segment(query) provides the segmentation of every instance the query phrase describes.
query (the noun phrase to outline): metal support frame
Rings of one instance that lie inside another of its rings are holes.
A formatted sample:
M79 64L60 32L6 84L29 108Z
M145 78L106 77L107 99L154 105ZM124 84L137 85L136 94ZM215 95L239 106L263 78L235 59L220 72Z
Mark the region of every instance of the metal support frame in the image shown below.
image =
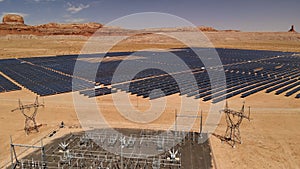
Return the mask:
M191 115L179 115L177 114L177 110L175 110L175 131L177 134L177 118L181 117L182 118L191 118L198 119L199 117L200 121L199 128L199 133L202 138L202 132L203 118L203 114L201 109L200 116L198 115L195 116Z
M120 135L118 135L114 148L120 148L121 154L114 154L102 148L94 142L96 138L100 140L104 137L103 144L108 144L110 136L113 134L109 132L91 133L87 135L83 134L73 134L68 137L57 144L57 146L46 147L47 160L49 160L46 167L57 168L75 168L80 167L84 168L88 167L95 168L102 168L106 167L115 168L147 168L151 167L155 168L159 168L159 166L166 166L172 168L181 168L181 156L180 149L177 144L177 146L173 147L172 151L175 155L176 159L167 159L170 157L170 153L167 151L154 157L141 154L132 154L124 151L130 149L127 145L129 140L136 136L147 138L152 134L142 131L141 133L128 137L125 142L124 137L120 137ZM141 146L152 146L156 147L156 142L159 136L151 136L155 138L148 140L144 140ZM30 163L41 164L41 161L34 161L30 159L21 159L19 164L24 163L26 167ZM88 142L88 146L83 146L78 143L83 140L87 140L85 141ZM173 139L165 138L164 142L168 142L172 143ZM56 159L57 164L54 163L52 159ZM134 144L138 144L140 143L134 140ZM173 133L168 133L171 135ZM126 145L122 144L126 143Z
M20 168L39 168L43 169L48 168L77 168L81 167L83 168L87 167L96 168L102 167L119 168L158 168L163 166L173 168L181 168L181 155L179 145L176 146L171 149L171 154L167 151L154 157L147 156L147 154L133 154L125 152L121 149L121 154L114 154L102 148L94 142L96 138L101 141L104 137L103 144L108 144L110 136L112 136L112 132L99 132L101 133L77 134L71 134L61 141L55 146L46 146L45 149L41 141L41 146L37 145L32 145L14 144L11 139L11 169ZM126 142L124 142L124 137L117 136L115 147L117 148L123 145L122 143L126 143L123 148L125 150L133 148L126 146L129 142L129 140L132 140L136 137L141 137L145 138L142 144L144 145L156 147L156 142L160 137L154 134L158 134L145 131L142 131L138 134L133 134L126 138ZM15 147L19 147L39 149L41 150L41 159L33 159L29 156L23 157L18 156ZM167 137L174 134L172 132L168 132L163 141L170 144L173 144L174 139ZM145 139L152 135L153 139ZM87 145L81 145L82 140ZM133 144L140 144L136 141L133 141ZM169 158L174 154L176 155L172 158Z
M22 113L25 118L25 125L24 129L26 134L28 135L31 131L36 130L34 131L39 132L39 130L38 128L42 126L36 123L36 116L38 112L38 108L40 107L44 107L44 104L39 103L38 98L38 96L37 96L34 103L33 104L23 105L20 99L19 100L19 107L15 109L11 110L11 112L13 112L18 110ZM28 111L32 108L34 108L34 110L32 114L30 115L26 114L25 111L25 110L29 110ZM32 127L31 123L32 121L33 125Z
M242 123L243 119L248 119L250 122L250 106L248 116L245 115L245 102L244 102L241 110L240 111L236 111L231 109L229 109L227 100L226 103L226 104L224 109L219 112L225 112L227 126L224 137L223 137L222 141L226 141L229 144L234 148L236 143L237 143L241 144L242 142L240 134L240 124Z
M41 168L44 169L48 168L47 167L47 164L45 158L46 160L45 149L42 140L41 141L41 146L28 145L22 144L17 144L13 143L12 138L11 136L10 138L10 145L11 161L11 169L15 169L19 166L20 168L21 163L17 156L16 150L15 147L27 148L40 149L41 151L41 161L40 161L42 164Z

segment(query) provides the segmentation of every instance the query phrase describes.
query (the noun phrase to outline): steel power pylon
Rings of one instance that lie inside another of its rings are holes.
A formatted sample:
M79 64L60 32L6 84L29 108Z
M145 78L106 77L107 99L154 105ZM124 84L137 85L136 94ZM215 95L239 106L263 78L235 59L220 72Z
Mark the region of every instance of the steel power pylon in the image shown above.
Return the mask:
M225 108L220 112L224 112L226 117L227 128L225 134L224 139L221 141L225 141L233 147L235 147L236 142L237 143L241 144L242 142L240 134L240 129L239 129L241 122L242 124L243 119L248 119L250 122L250 106L249 108L249 112L247 116L245 114L245 102L244 102L241 110L240 111L236 111L231 109L229 109L227 101L226 100L226 104Z
M32 130L37 130L35 131L39 132L38 128L42 125L37 125L36 120L36 116L38 112L38 108L40 107L44 107L44 104L39 103L38 98L38 96L37 96L34 103L33 104L23 105L20 99L19 100L19 107L15 109L11 110L13 112L19 110L24 115L25 119L25 125L24 129L26 134L28 135ZM32 114L30 115L25 113L25 110L31 110L29 109L34 108L34 110ZM31 123L32 121L33 125L32 127Z

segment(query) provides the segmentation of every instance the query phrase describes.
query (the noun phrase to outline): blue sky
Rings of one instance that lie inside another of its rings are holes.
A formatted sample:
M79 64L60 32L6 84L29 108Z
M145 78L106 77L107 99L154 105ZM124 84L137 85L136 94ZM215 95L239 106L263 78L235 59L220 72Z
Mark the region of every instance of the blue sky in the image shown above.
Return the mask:
M25 23L31 25L41 24L51 22L97 22L105 24L120 17L139 12L160 12L172 14L183 18L191 22L195 25L202 25L211 26L220 29L236 29L244 31L287 31L292 24L295 24L296 30L300 31L300 0L263 0L265 1L257 0L246 1L238 0L204 0L206 1L198 0L137 0L0 0L0 14L11 13L21 13L25 18Z

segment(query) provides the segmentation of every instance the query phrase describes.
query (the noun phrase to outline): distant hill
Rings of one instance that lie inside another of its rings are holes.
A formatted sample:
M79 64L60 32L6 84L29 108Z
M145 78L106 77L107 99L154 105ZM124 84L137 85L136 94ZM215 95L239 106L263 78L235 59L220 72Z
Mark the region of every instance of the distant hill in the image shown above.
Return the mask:
M68 24L58 23L51 23L33 26L29 25L26 25L22 16L14 14L8 14L3 17L2 22L1 24L0 22L0 33L1 35L6 34L23 34L44 35L91 35L98 29L103 27L103 25L98 23L72 23Z
M50 23L39 25L32 26L30 25L26 25L23 17L19 15L13 14L8 14L3 17L2 23L0 23L0 35L15 34L21 34L44 35L80 35L89 36L95 33L98 29L102 28L101 35L107 35L134 34L140 31L134 30L128 30L120 28L112 27L106 27L99 23L89 22L91 23ZM194 31L198 31L198 30L206 32L218 32L218 30L212 27L202 26L195 28L190 27L174 28L151 28L142 30L142 32L147 32L151 33L160 32ZM226 30L229 31L236 31L234 30Z

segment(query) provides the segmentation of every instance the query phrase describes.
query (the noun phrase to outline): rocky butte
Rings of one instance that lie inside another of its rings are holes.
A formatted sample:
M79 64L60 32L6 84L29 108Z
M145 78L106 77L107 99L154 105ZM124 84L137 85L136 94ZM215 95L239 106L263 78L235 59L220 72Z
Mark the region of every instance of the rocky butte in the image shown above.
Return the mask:
M14 14L7 14L6 16L5 14L2 20L2 23L6 25L24 25L24 18L22 16Z
M32 25L26 25L23 17L19 15L15 14L7 14L3 16L2 23L0 23L0 35L13 34L22 34L43 35L84 35L88 36L93 34L94 32L103 27L103 25L98 23L51 23L40 25L30 26Z

